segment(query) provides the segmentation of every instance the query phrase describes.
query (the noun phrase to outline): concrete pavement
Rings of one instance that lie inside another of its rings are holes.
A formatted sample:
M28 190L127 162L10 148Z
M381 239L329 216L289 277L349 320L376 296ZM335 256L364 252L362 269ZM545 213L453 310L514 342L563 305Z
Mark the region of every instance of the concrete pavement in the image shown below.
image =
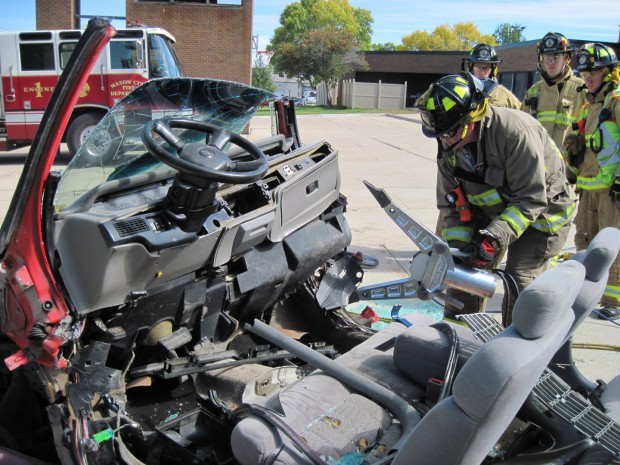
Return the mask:
M419 119L415 113L400 115L370 114L346 115L304 115L297 117L302 140L305 144L326 140L338 151L342 181L341 190L348 200L346 217L353 235L351 250L380 258L380 266L365 271L364 284L382 282L405 277L409 260L416 248L382 210L361 181L367 180L376 186L384 188L393 201L417 220L433 231L438 213L435 206L436 142L422 135ZM575 349L574 354L577 363L586 377L607 381L620 372L620 352L611 350ZM4 217L26 157L27 149L0 154L0 219ZM589 317L576 333L575 343L602 347L620 345L620 327L608 322ZM258 116L252 121L249 139L254 140L270 136L271 124L269 116ZM490 311L499 310L503 291L498 281L498 290L488 306ZM63 146L61 162L55 168L62 168L67 161L66 148ZM565 249L573 250L572 234Z

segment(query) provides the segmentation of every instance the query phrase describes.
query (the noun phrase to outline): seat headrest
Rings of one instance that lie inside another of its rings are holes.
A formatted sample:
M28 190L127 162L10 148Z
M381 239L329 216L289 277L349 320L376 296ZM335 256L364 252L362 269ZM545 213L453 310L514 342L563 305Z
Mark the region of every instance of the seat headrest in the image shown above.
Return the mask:
M616 258L620 249L620 229L613 227L609 227L603 229L596 235L588 246L586 250L578 253L572 258L583 264L586 270L586 279L590 281L597 282L603 279L607 280L607 273L612 263Z
M517 300L513 312L513 325L522 337L528 339L535 339L541 337L554 325L555 321L571 307L582 285L585 275L585 268L579 262L570 260L562 263L540 275L535 281L522 291Z

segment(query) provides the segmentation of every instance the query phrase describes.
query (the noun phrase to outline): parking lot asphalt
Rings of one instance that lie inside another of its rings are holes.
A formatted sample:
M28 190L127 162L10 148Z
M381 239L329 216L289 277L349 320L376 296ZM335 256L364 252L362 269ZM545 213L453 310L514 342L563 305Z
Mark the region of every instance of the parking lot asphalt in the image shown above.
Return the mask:
M349 251L362 253L379 259L379 267L365 269L363 285L405 278L409 265L409 261L417 248L386 214L363 184L363 179L385 190L395 204L429 229L434 230L437 214L435 203L436 155L436 142L423 136L418 115L413 113L393 115L379 113L340 115L299 115L298 122L302 143L307 144L325 140L338 152L341 175L341 190L348 200L346 218L352 232L352 244ZM608 381L620 372L620 353L618 349L620 338L620 326L590 316L580 327L574 337L575 345L597 347L590 349L581 348L573 350L574 360L587 378ZM27 148L9 152L0 152L0 219L4 217L27 155ZM255 141L271 134L270 116L256 116L251 123L248 138ZM489 301L488 310L494 312L499 311L503 292L500 282L494 297ZM68 161L68 154L64 145L55 169L62 169ZM574 250L572 234L565 247L568 252Z

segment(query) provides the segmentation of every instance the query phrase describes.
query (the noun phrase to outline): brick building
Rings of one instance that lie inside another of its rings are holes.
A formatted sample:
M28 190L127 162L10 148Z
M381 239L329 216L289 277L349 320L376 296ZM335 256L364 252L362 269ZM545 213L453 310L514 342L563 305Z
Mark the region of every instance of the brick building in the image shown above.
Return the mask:
M71 0L36 0L36 30L43 30L66 29L79 29L80 22L78 17L80 14L79 5L79 1Z
M126 0L126 18L128 22L138 22L148 26L164 28L174 35L177 42L175 47L184 71L189 76L218 78L251 84L253 0ZM80 0L36 0L37 29L62 29L79 28Z

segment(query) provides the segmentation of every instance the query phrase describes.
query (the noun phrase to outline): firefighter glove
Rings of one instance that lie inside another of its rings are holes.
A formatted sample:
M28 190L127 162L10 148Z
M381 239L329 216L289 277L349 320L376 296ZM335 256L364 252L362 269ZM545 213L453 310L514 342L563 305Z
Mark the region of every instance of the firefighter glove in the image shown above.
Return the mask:
M618 202L619 200L620 202L620 176L616 175L614 182L611 186L610 191L610 195L614 201Z
M494 259L500 250L499 242L494 238L490 236L485 236L481 241L477 241L468 246L471 255L467 261L467 264L472 267L479 268L486 268Z
M564 144L566 151L569 165L577 169L583 161L585 153L585 141L582 135L578 134L570 134L564 139Z

